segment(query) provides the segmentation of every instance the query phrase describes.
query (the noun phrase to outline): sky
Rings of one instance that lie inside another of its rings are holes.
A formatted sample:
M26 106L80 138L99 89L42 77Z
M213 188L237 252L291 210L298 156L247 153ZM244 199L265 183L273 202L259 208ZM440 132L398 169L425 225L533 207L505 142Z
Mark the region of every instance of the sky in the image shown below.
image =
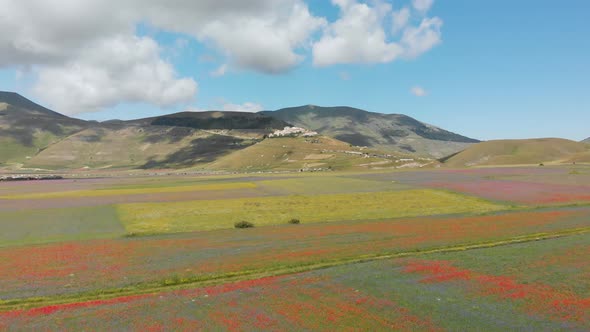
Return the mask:
M351 106L374 112L404 114L451 131L482 140L513 138L558 137L579 140L590 137L590 0L551 0L281 0L120 0L116 2L97 0L0 0L0 90L15 91L60 113L89 120L130 119L182 111L223 110L254 112L309 104L325 106Z

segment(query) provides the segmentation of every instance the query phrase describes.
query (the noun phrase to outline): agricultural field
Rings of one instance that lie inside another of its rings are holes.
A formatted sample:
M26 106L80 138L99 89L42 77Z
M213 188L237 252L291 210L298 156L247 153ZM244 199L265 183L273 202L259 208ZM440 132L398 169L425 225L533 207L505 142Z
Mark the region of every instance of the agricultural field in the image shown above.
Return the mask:
M176 174L158 176L136 175L48 181L0 183L0 330L172 330L409 330L440 331L451 330L565 330L582 331L590 329L590 169L583 166L484 168L466 170L438 169L398 171L212 175ZM252 223L254 228L238 229L233 226L242 220Z

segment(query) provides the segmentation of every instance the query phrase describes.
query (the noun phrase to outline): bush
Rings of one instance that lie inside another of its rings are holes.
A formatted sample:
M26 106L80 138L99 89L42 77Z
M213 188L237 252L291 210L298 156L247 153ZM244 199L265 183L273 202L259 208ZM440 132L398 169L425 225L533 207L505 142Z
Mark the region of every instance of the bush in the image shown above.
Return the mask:
M290 222L287 223L292 224L300 224L300 220L295 218L294 218L288 221Z
M235 228L253 228L254 226L254 224L250 222L246 221L239 221L241 222L237 222L234 224Z

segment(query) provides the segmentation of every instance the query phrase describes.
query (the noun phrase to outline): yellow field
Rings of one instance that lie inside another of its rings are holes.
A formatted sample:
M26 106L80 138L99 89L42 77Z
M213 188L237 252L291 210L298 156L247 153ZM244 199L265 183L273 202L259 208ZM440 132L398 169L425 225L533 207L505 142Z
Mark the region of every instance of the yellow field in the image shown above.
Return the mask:
M190 192L207 191L220 190L247 189L256 188L256 184L249 182L237 182L233 183L199 184L187 186L176 186L164 187L142 188L120 189L86 190L56 192L44 193L36 193L0 196L0 199L10 199L17 200L51 198L66 198L71 197L75 198L84 197L121 196L128 195L150 194L161 193L175 193Z
M246 220L258 226L264 225L283 224L293 218L299 218L302 223L325 222L348 220L361 220L458 213L480 213L508 209L503 205L495 204L481 199L435 190L407 190L408 191L321 195L311 196L293 196L231 199L226 200L159 203L139 203L118 205L118 215L129 233L142 234L169 233L232 228L235 222Z

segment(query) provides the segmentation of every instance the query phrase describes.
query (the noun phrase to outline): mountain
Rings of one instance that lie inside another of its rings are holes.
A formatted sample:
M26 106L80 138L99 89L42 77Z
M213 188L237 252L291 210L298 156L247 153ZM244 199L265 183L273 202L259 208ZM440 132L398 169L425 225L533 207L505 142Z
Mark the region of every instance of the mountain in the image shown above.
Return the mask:
M0 92L0 166L16 168L70 169L81 168L157 168L186 167L213 162L218 158L261 141L265 135L289 124L261 114L230 112L187 112L129 121L114 120L101 123L71 118L43 107L15 93L7 92Z
M161 116L136 120L126 121L127 124L160 126L183 127L206 130L267 130L281 129L290 124L281 120L259 113L232 112L210 111L204 112L183 112Z
M142 126L126 125L110 128L100 127L85 129L66 138L42 151L30 159L26 161L25 166L33 168L52 169L67 168L71 169L88 168L141 168L145 169L162 168L182 168L211 162L224 155L244 148L258 142L262 138L252 137L236 137L229 133L219 134L190 128L163 126Z
M130 169L185 168L220 170L285 170L308 169L376 169L407 167L424 167L439 164L434 159L417 156L412 152L435 151L442 154L464 148L474 140L422 123L402 115L384 115L345 107L333 108L301 107L270 112L252 113L210 111L206 112L185 112L128 121L116 120L101 122L80 120L60 114L35 103L15 93L0 92L0 167L14 169L96 169L117 168ZM318 129L327 134L313 137L293 137L267 138L269 134L292 124L311 129Z
M590 145L590 137L582 141L584 143L589 143Z
M323 135L330 136L356 146L365 146L388 151L393 151L431 156L438 158L460 151L479 141L453 133L431 125L423 123L405 115L397 114L385 114L369 112L359 109L348 107L322 107L311 105L303 106L263 112L262 113L295 125L316 131Z
M93 123L67 117L37 104L15 93L7 92L0 92L0 165L4 163L22 163L51 145L70 135L93 125Z
M463 151L442 160L445 165L451 167L460 167L502 165L510 165L552 163L569 163L575 161L573 158L579 158L581 161L590 151L590 147L582 143L564 139L552 138L542 138L540 139L510 140L498 140L483 142L472 146Z

